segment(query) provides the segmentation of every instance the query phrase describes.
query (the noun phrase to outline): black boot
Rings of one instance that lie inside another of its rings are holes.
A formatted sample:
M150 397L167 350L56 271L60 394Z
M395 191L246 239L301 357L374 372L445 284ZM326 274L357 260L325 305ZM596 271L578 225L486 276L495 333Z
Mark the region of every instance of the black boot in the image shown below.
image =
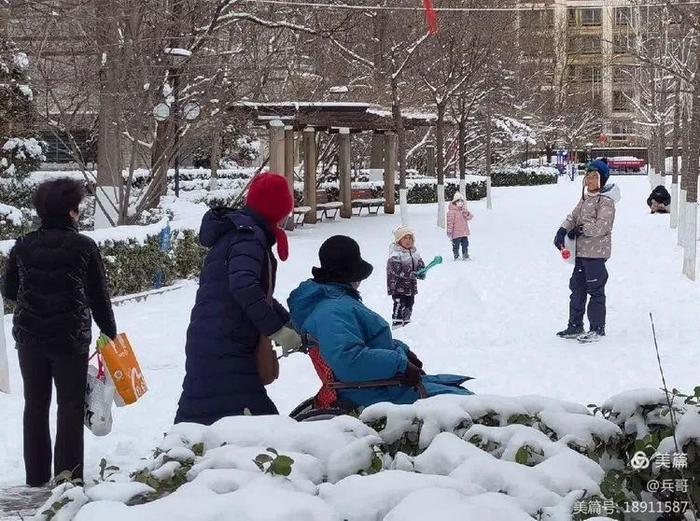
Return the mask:
M557 336L561 338L570 339L577 339L580 335L584 334L584 328L580 325L576 326L569 324L567 328L564 330L557 332Z

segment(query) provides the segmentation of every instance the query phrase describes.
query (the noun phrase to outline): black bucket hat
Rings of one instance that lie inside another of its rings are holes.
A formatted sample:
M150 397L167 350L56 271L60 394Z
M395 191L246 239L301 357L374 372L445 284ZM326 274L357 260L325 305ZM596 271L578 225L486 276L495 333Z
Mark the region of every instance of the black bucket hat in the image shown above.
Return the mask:
M319 256L321 267L313 267L312 272L314 279L319 282L327 282L350 283L362 281L369 277L373 270L372 265L361 258L359 246L355 240L347 236L337 235L331 237L324 242L319 249Z

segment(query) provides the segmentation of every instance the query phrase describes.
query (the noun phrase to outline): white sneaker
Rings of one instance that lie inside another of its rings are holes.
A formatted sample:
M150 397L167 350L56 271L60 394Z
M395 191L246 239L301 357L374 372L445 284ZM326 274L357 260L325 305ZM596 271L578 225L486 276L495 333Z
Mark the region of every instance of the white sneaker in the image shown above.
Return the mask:
M604 336L595 331L590 331L577 337L578 342L587 344L588 343L596 343L600 341Z

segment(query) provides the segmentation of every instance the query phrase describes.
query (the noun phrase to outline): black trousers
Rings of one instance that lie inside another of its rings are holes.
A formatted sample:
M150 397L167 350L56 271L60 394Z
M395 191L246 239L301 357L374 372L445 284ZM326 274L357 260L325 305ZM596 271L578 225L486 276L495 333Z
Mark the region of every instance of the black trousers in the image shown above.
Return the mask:
M52 452L49 425L49 410L51 402L52 388L55 383L57 395L57 424L55 445L53 459L55 477L65 471L71 471L73 479L83 478L83 426L88 354L58 354L19 348L18 353L19 362L23 380L25 405L23 419L24 456L26 475L26 483L31 486L41 486L51 479Z
M399 327L407 324L411 321L412 310L415 300L415 296L399 295L392 295L393 302L392 325Z
M574 326L582 326L587 301L588 299L587 314L591 331L604 331L606 322L606 303L605 286L608 279L608 274L605 263L606 259L577 258L569 286L571 291L569 317L569 325Z

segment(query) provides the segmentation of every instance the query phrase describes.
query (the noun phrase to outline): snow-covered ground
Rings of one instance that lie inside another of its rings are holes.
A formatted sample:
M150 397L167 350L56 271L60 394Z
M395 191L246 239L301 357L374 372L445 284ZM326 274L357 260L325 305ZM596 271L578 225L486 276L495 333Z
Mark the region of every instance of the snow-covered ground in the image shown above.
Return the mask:
M431 271L417 296L413 323L396 334L422 357L428 370L468 374L477 378L468 386L478 394L518 395L535 394L584 403L599 402L623 390L661 385L647 315L653 311L668 385L690 392L699 383L697 372L697 342L700 335L700 286L681 277L681 256L666 216L649 215L645 202L650 187L645 177L612 178L620 184L623 199L618 206L608 288L608 337L601 344L584 346L555 338L554 332L566 325L570 266L562 261L551 244L555 231L580 194L580 183L561 179L559 185L494 189L494 210L486 211L485 202L469 203L475 217L472 223L471 262L451 262L451 247L442 230L436 227L436 205L410 206L410 225L416 229L417 245L426 261L441 254L447 262ZM184 371L184 338L197 285L190 281L183 289L116 307L118 327L129 334L151 390L137 405L115 410L113 431L107 438L97 438L86 432L86 468L93 474L101 457L125 469L133 469L158 445L172 424ZM276 295L282 302L297 284L309 276L321 242L333 234L348 234L359 240L363 254L376 268L360 289L367 304L389 318L391 303L385 288L385 263L393 229L400 223L398 214L305 226L292 234L290 260L281 264ZM10 349L11 382L14 394L0 396L0 488L23 484L21 381L14 350ZM309 360L301 354L282 360L280 379L269 388L271 397L284 413L317 390L318 382ZM10 337L11 317L6 316L5 331Z

